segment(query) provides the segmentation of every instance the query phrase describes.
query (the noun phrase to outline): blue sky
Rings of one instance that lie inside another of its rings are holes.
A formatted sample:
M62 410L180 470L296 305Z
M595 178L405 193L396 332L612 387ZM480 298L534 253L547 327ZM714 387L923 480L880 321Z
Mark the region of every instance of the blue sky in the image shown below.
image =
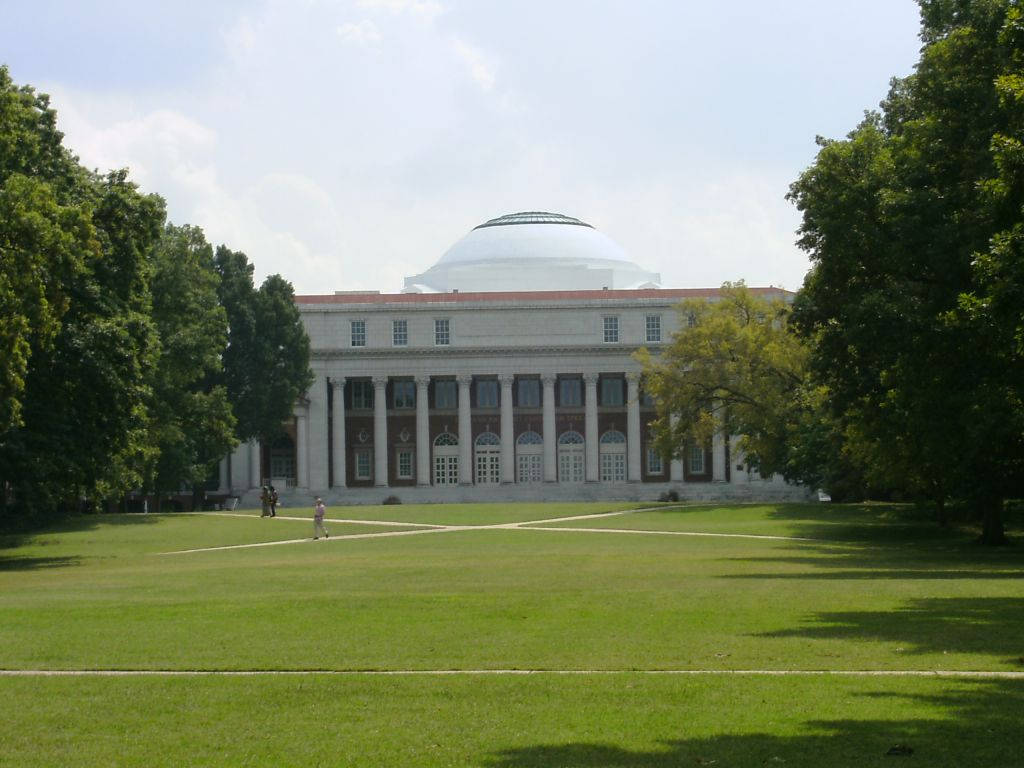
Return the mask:
M636 262L661 274L667 287L709 287L730 279L798 288L809 264L793 243L800 216L784 198L788 185L815 158L814 136L842 137L885 96L890 78L910 73L919 51L917 5L909 0L694 3L677 0L305 0L254 2L72 2L5 0L0 28L0 61L9 65L14 80L51 94L68 144L90 168L129 167L142 189L164 195L172 221L201 225L211 241L248 252L260 277L279 271L303 294L359 289L399 290L404 276L426 270L462 234L488 218L519 210L552 210L587 220L619 242Z

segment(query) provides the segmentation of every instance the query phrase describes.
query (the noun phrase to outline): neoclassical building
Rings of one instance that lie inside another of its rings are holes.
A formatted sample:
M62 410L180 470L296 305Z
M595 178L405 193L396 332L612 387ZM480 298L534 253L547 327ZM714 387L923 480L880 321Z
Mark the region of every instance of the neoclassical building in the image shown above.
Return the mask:
M658 454L647 425L655 414L644 392L634 353L643 346L655 350L679 330L676 306L682 299L717 297L718 289L665 289L658 275L636 266L616 244L585 222L553 213L516 213L483 223L460 240L429 270L408 278L403 293L349 292L295 297L311 344L314 382L280 438L270 445L244 444L221 464L221 487L241 496L267 482L298 496L320 494L330 501L379 503L388 494L406 501L614 498L652 499L669 488L689 498L803 496L805 491L748 471L732 440L718 434L709 445L691 445L681 458ZM785 295L780 288L752 288L763 295Z

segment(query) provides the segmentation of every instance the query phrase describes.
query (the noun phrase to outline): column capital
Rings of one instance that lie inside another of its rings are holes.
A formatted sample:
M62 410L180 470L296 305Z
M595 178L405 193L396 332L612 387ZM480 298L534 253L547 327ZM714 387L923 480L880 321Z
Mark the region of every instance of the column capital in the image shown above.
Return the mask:
M456 379L459 385L463 385L467 386L471 383L473 378L472 374L457 374Z
M419 387L425 387L429 386L431 379L431 375L418 375L414 377L415 384Z
M544 387L551 386L553 387L557 379L556 374L550 373L541 373L541 380Z
M638 384L641 378L641 373L632 371L625 373L625 378L628 384Z
M389 376L383 375L372 376L372 383L375 388L384 388L387 384L389 380Z
M342 376L338 377L328 377L329 384L337 390L343 388L346 382L346 378Z
M599 374L595 373L584 373L582 377L584 381L587 386L596 385L599 379Z
M498 380L502 387L511 387L513 383L515 378L513 374L502 374L498 376Z

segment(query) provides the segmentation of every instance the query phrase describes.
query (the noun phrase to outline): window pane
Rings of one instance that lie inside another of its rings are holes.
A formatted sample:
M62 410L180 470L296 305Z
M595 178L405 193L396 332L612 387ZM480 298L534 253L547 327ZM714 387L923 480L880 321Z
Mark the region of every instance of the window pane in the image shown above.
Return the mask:
M646 315L646 342L661 342L661 315Z
M393 392L394 408L399 409L407 409L415 407L415 383L410 381L397 381L393 383Z
M450 321L447 319L435 319L435 345L450 345Z
M393 346L406 346L408 342L408 331L407 320L393 320Z
M352 391L352 409L369 409L373 407L373 392L372 383L367 381L356 381L351 383Z
M604 406L622 406L624 401L623 394L623 379L602 379L601 384L601 404Z
M518 405L521 407L540 407L540 381L535 379L522 379L518 381Z
M490 407L497 407L498 403L498 382L493 380L480 380L476 382L477 394L477 407L481 408Z
M435 382L435 408L440 409L453 409L457 407L457 383L454 381L447 381L444 380Z
M614 343L619 341L619 325L617 316L607 316L603 318L604 343Z
M356 347L366 346L366 330L365 321L361 320L351 321L351 346Z
M572 407L582 405L582 381L577 378L560 379L560 405L564 407Z

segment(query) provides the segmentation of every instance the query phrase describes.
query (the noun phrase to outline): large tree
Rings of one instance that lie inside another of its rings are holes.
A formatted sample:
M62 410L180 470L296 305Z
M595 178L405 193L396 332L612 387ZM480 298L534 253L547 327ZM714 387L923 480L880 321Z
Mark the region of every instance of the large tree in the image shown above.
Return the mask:
M816 380L827 387L832 414L857 435L866 462L902 477L906 489L941 501L949 495L969 500L984 520L983 539L993 544L1004 540L1001 513L1004 497L1021 492L1024 469L1024 411L1021 407L1021 347L1014 344L1013 301L1021 292L1019 250L1014 243L1022 223L1020 157L1014 146L1024 131L1019 97L1021 14L1012 0L921 0L923 52L913 75L894 81L880 114L870 114L844 141L823 141L815 164L792 185L790 197L803 213L800 242L814 264L796 301L795 324L813 344L812 367Z
M5 353L0 361L0 519L14 525L44 518L85 498L116 494L140 483L144 466L152 451L147 439L150 371L156 359L157 341L150 319L149 273L146 257L163 224L163 203L158 197L141 195L121 171L101 177L84 169L64 147L48 99L29 88L14 86L5 68L0 68L0 302L3 306L0 334Z
M309 342L294 302L292 285L278 275L269 276L257 290L253 283L253 269L245 254L220 245L215 254L216 269L220 275L219 295L228 317L228 343L223 355L225 384L237 423L236 436L241 442L254 438L270 439L280 432L282 423L290 417L295 401L306 392L314 377L309 366L310 355Z
M158 492L178 491L182 485L195 486L206 479L215 464L236 443L233 436L235 424L225 388L221 382L223 352L227 343L227 316L218 299L217 289L219 277L214 265L213 250L198 227L167 225L151 254L153 306L152 317L160 338L160 355L153 373L150 440L159 449L147 477L148 485Z
M657 444L664 453L682 457L691 441L706 445L715 431L741 436L738 444L748 461L763 474L781 473L790 480L821 486L826 484L822 456L802 453L798 438L814 434L819 411L817 394L806 382L807 345L788 329L789 304L781 298L758 296L742 284L724 284L716 301L686 300L679 306L680 330L656 356L643 349L639 357L644 366L645 387L657 402L658 416L653 425Z

